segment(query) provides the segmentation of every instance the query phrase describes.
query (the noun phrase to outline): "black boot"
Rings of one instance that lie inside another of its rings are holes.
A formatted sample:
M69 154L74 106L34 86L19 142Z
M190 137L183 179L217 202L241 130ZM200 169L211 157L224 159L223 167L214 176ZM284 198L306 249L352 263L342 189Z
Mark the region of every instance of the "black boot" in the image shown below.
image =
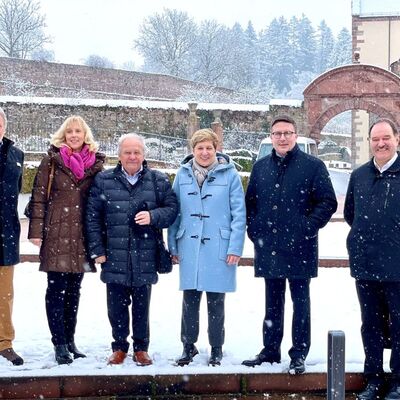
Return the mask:
M73 340L72 342L68 343L67 346L68 351L73 354L74 359L81 358L86 358L86 355L79 350L76 346Z
M55 347L54 345L55 354L55 358L57 362L59 365L64 364L69 364L73 362L73 360L71 357L66 345L56 345Z
M221 346L216 346L218 347L212 347L211 350L211 355L209 361L209 365L214 366L220 365L223 357L222 348Z
M184 347L182 355L179 359L176 360L176 365L181 366L187 365L192 362L194 357L198 354L198 350L194 344L185 344Z
M375 400L383 398L383 383L368 383L366 387L361 393L357 394L356 399L357 400Z

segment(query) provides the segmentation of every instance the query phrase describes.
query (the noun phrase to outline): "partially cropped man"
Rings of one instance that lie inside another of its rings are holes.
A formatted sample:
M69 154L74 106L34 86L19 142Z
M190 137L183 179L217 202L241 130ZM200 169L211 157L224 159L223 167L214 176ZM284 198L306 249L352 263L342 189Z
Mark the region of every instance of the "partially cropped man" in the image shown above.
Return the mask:
M264 363L281 363L281 345L284 329L284 313L286 282L288 282L293 304L292 337L292 346L289 350L290 361L289 372L295 374L305 373L305 362L311 343L311 334L310 279L317 276L318 266L318 230L325 226L337 208L336 198L327 169L322 161L301 151L297 143L297 130L295 120L286 116L278 116L271 124L272 153L256 162L251 174L246 196L248 235L254 244L255 258L254 262L255 276L265 278L265 303L266 311L263 323L263 349L255 358L243 361L244 365L252 367Z
M20 226L17 207L18 205L18 196L21 189L24 156L22 151L14 146L13 142L4 136L7 124L7 119L4 110L0 108L0 355L15 365L23 365L23 359L14 351L12 343L15 337L15 333L12 321L13 299L14 295L13 285L14 265L19 263L19 248Z
M371 125L369 132L370 149L373 157L370 161L352 172L345 201L344 218L351 227L347 240L351 273L354 278L361 311L361 333L365 355L364 374L367 384L365 389L357 396L357 400L374 400L380 398L387 400L400 400L400 198L400 158L397 151L399 143L399 131L395 123L388 119L379 119ZM389 314L389 327L391 343L391 353L390 362L391 376L390 385L386 386L384 381L383 358L385 344L387 321L387 314Z

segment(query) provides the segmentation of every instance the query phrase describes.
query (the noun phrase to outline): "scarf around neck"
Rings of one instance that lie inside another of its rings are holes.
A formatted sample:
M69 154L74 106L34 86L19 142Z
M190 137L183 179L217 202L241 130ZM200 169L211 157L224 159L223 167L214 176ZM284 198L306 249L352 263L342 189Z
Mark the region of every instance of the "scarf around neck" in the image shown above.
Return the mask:
M64 144L60 148L60 153L65 166L71 170L71 171L78 180L81 180L84 176L85 170L91 167L95 162L96 157L94 152L89 151L89 146L86 144L83 146L80 152L73 152L71 148L68 145Z
M201 188L204 182L204 181L207 177L208 173L218 165L218 160L216 159L212 164L207 167L203 167L199 164L196 162L195 158L193 158L192 169L200 188Z

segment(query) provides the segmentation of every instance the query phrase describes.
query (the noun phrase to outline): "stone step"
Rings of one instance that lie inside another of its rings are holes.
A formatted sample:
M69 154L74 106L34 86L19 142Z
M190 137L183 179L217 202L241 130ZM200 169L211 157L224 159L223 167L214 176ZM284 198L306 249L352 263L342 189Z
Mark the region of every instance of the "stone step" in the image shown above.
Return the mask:
M204 396L209 399L211 394L219 397L225 395L241 397L247 395L253 398L258 395L264 398L274 394L299 395L325 394L327 378L326 373L308 373L297 376L281 373L217 374L208 374L150 375L74 376L0 377L0 399L6 399L87 398L92 398L106 396L129 396L129 398L137 398L142 395L152 399L158 396L162 398L174 399L183 398L180 396ZM358 373L348 373L345 377L345 384L346 392L350 395L361 390L364 384L362 374Z

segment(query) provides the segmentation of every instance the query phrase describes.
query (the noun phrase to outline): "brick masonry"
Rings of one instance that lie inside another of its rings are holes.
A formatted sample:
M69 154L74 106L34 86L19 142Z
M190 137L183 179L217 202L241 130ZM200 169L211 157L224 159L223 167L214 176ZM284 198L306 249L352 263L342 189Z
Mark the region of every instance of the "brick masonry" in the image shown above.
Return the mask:
M17 90L18 82L27 84L25 96L62 98L69 99L63 104L46 104L35 99L28 103L20 102L18 98L3 100L0 104L5 110L11 123L17 124L20 131L32 130L28 134L52 134L67 116L74 114L82 115L93 129L95 134L113 137L114 133L130 131L152 132L171 136L186 137L189 109L162 108L155 106L135 106L134 104L119 106L108 105L98 106L85 105L83 98L89 98L137 100L176 100L187 89L210 89L210 86L166 75L145 73L68 64L42 62L0 57L0 96L14 94L10 90ZM269 112L251 111L218 110L218 105L209 104L207 109L198 109L197 114L200 118L201 127L209 126L215 119L214 112L220 116L224 129L259 132L268 130L268 122L278 113L290 114L297 121L303 135L308 135L304 130L304 113L302 107L271 106ZM235 96L234 91L218 87L212 89L214 96ZM74 98L79 98L82 100L73 102ZM20 96L24 95L22 88Z
M326 392L327 386L327 377L325 373L309 373L297 376L292 376L286 373L269 374L263 373L236 374L232 373L222 374L215 372L210 374L162 375L150 375L76 376L24 377L0 378L0 399L34 399L57 398L94 398L102 396L129 396L129 398L152 398L159 397L172 399L184 396L201 396L196 398L206 399L210 396L246 396L254 396L259 395L264 398L277 393L289 395L295 393L307 394ZM345 377L345 387L348 393L361 390L364 384L361 373L348 373Z
M103 68L96 68L80 65L34 61L4 57L0 57L0 95L9 95L8 90L17 88L18 83L24 83L25 91L34 96L59 97L78 97L132 99L139 98L154 99L175 100L187 90L192 89L210 89L209 85L201 84L167 75ZM229 96L235 94L232 90L221 88L212 88L216 94Z
M382 117L393 119L400 127L400 78L396 75L379 67L360 64L354 64L333 69L323 74L313 81L304 91L304 112L307 119L306 131L314 138L318 138L321 130L330 119L347 110L364 110ZM352 149L352 154L358 148L354 145Z

